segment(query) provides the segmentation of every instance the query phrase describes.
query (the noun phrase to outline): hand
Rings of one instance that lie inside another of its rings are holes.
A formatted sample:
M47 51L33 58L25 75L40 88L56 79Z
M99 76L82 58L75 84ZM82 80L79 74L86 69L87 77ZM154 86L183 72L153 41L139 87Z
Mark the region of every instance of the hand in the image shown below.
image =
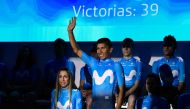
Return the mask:
M75 29L76 23L76 17L71 17L73 18L69 21L68 30L69 31L73 31L74 27Z

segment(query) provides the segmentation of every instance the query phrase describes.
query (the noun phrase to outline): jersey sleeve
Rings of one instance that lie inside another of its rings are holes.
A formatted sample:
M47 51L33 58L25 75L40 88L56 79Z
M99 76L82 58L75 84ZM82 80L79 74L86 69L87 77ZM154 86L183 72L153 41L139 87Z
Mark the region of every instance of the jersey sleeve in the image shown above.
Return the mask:
M179 66L180 73L179 76L179 82L184 82L185 80L185 75L184 66L184 62L182 61L180 61Z
M155 61L152 66L152 73L158 74L158 61Z
M97 62L97 60L93 57L88 55L84 52L82 52L82 57L81 55L82 62L83 60L85 64L86 63L89 67L93 69Z
M85 80L84 72L84 68L83 66L80 70L80 80Z
M142 63L139 61L137 61L137 76L136 80L141 80L142 68Z
M119 87L123 85L124 85L124 76L122 67L120 63L116 62L114 65L114 70L115 68L117 80Z

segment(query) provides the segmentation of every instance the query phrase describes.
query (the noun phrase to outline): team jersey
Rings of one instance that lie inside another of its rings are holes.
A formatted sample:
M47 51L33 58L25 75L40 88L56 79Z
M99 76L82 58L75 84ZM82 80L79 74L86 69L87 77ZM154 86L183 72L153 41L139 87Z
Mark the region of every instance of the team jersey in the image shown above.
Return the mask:
M61 89L60 93L58 94L60 94L57 101L57 109L82 109L82 106L81 95L80 91L76 89L72 89L71 103L69 103L69 93L68 89ZM54 102L55 96L55 90L53 90L51 96L52 94L51 99L51 109L54 109L54 104L55 106Z
M93 57L87 55L86 53L82 52L82 56L81 59L90 67L92 71L91 73L93 81L92 92L92 96L96 97L100 97L109 96L113 97L114 93L114 87L116 83L114 82L118 81L118 85L120 86L124 85L122 68L120 64L113 61L112 59L98 60Z
M136 109L170 109L170 106L166 99L162 97L158 96L151 95L147 95L147 96L142 97L138 99L137 98L136 106L135 104Z
M50 87L53 87L56 82L56 78L57 74L61 67L62 68L66 68L72 73L73 81L75 78L75 66L73 62L66 58L61 58L63 59L53 59L49 61L48 62L45 67L45 76L46 74L45 78Z
M159 74L159 70L160 66L164 64L168 64L171 68L174 79L172 85L173 83L173 86L177 87L179 84L179 82L184 82L185 78L184 65L184 63L182 59L174 56L175 57L173 57L169 59L168 59L164 57L163 57L160 59L154 62L152 68L152 72L156 74Z
M127 88L131 88L135 83L136 81L140 81L141 77L142 66L141 62L133 57L129 59L123 58L119 61L121 64L123 68L124 72L125 81L125 85Z
M91 70L89 66L86 65L82 67L80 71L80 80L84 80L85 81L84 86L84 88L85 90L92 89L92 77L90 71L91 73Z

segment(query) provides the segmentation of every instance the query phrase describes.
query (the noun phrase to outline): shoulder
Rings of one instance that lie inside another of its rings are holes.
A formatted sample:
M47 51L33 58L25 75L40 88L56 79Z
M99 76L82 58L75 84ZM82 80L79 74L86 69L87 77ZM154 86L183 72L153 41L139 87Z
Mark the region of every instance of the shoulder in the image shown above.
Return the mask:
M183 58L181 57L175 57L177 61L183 63Z
M53 89L51 93L53 96L56 91L56 89Z
M165 58L163 57L158 58L155 62L161 62L165 60Z
M72 95L76 97L81 97L81 93L79 89L72 89Z
M66 62L69 64L74 64L74 63L69 57L69 60L68 58Z
M154 60L156 61L153 61L153 66L157 65L165 60L165 58L164 57L160 57Z
M80 93L80 90L78 89L72 89L72 92L75 93Z
M141 64L140 58L138 57L134 57L132 58L133 62L135 62L137 64Z

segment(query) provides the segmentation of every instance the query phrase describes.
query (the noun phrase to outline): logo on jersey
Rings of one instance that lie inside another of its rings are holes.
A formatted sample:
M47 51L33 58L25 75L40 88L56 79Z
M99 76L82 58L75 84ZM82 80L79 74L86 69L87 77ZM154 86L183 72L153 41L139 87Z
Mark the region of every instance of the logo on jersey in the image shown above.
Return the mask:
M67 100L63 106L58 100L57 104L57 108L62 109L67 109L69 106L69 100ZM72 104L70 102L70 108L72 109Z
M137 72L135 70L131 70L129 74L129 76L126 76L125 74L125 81L129 81L133 79L132 78L136 75Z
M96 86L97 85L99 85L103 84L103 83L108 76L110 79L109 83L112 84L114 80L114 75L112 70L106 70L102 76L99 76L97 71L95 70L93 73L93 77L95 81Z

